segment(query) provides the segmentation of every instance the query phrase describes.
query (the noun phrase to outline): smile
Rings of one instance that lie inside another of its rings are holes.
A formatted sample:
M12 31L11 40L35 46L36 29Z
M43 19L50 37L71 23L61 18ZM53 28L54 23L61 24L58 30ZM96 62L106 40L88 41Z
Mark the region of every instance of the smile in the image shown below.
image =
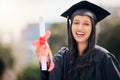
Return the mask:
M76 32L77 36L83 37L85 34L84 32Z

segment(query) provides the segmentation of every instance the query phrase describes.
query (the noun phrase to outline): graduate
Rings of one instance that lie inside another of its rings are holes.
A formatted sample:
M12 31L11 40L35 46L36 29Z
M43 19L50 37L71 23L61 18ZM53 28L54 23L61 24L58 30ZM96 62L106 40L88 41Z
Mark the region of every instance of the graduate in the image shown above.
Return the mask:
M96 44L96 24L100 21L102 20L110 14L108 11L102 8L97 5L92 3L85 0L75 4L72 6L61 15L63 17L67 18L67 22L68 38L68 48L64 47L63 47L55 54L53 58L54 66L53 70L49 71L44 71L40 70L41 74L41 80L120 80L120 66L115 56L104 48ZM48 67L49 69L49 65L48 63ZM51 60L48 61L51 62ZM47 45L49 45L48 43Z

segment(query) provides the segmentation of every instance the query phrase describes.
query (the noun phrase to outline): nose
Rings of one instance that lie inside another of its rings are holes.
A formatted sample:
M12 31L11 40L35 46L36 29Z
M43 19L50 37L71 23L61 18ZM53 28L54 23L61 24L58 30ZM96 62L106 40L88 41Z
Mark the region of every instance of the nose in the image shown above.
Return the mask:
M77 28L78 30L82 30L83 28L82 24L79 24Z

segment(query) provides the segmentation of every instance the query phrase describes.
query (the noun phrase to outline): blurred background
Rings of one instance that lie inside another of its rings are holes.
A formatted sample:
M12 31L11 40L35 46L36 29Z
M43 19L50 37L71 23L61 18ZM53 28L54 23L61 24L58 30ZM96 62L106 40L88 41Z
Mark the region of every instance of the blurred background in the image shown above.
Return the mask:
M67 47L67 40L66 19L61 17L60 18L60 14L64 12L66 10L72 5L82 0L0 0L0 80L40 80L40 74L39 63L37 58L33 47L32 46L32 42L37 39L39 38L39 17L42 16L44 17L45 21L46 30L50 30L52 34L48 42L49 42L50 45L52 49L53 54L57 53L57 52L62 46ZM97 25L97 38L98 36L97 44L98 44L104 47L114 54L120 63L120 13L120 0L88 0L106 9L111 12L110 16L106 18L98 24Z

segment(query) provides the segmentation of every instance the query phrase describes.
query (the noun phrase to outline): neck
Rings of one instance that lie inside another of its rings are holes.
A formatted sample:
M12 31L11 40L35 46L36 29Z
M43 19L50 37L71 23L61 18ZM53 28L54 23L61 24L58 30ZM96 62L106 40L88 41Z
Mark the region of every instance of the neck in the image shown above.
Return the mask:
M85 49L87 48L88 42L84 42L82 43L78 43L78 48L79 56L82 56Z

